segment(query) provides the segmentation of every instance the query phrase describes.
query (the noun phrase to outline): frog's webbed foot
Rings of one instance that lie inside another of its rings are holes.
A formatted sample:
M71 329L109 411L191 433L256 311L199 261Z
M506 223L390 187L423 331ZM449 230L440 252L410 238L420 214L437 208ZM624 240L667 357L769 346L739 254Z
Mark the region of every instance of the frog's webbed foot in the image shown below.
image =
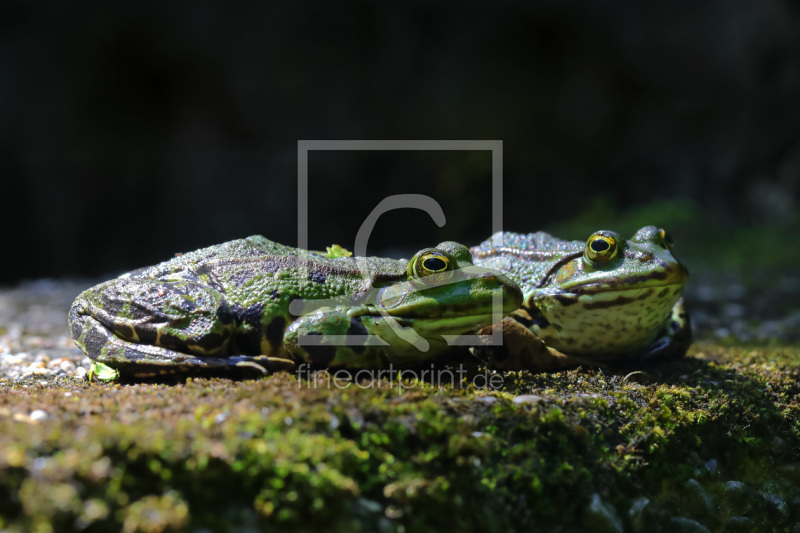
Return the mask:
M660 337L655 340L641 356L642 361L652 362L682 358L686 353L693 340L689 315L684 306L683 298L680 298L673 307L671 315L665 326L664 330Z
M546 346L545 342L518 321L511 317L505 317L502 321L481 329L479 334L489 342L498 332L502 334L502 345L490 345L476 346L471 349L472 354L491 369L504 370L526 370L541 371L554 370L577 366L584 362L568 355Z

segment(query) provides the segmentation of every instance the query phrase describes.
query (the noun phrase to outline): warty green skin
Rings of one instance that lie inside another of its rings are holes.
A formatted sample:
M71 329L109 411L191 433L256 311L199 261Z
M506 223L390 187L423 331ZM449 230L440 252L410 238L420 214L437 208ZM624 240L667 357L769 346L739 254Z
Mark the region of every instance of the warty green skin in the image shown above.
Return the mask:
M370 257L327 257L323 254L274 243L261 236L252 236L184 254L151 267L136 270L83 291L76 299L69 313L70 330L77 345L93 360L120 371L123 375L143 377L156 374L195 371L261 373L307 363L319 367L382 368L391 363L402 365L434 357L449 347L442 335L461 335L496 321L520 305L522 296L519 288L500 273L474 266L468 248L449 241L419 252L409 261ZM449 272L422 276L410 266L433 251L451 266ZM343 345L340 336L356 336L357 345ZM397 336L396 328L411 328L416 335ZM498 302L503 314L493 313ZM422 350L412 343L422 340Z
M692 340L688 316L683 307L682 295L689 271L672 255L670 242L663 231L653 225L639 229L627 242L614 232L604 231L596 233L614 238L620 244L617 256L606 264L594 263L588 258L588 241L563 241L544 232L528 234L500 232L471 250L477 265L500 270L520 286L524 293L523 306L508 319L503 321L503 330L507 332L521 325L531 333L525 341L519 341L520 335L506 335L515 341L540 346L559 358L558 366L588 363L604 363L635 358L670 358L683 356ZM520 351L520 345L510 348Z

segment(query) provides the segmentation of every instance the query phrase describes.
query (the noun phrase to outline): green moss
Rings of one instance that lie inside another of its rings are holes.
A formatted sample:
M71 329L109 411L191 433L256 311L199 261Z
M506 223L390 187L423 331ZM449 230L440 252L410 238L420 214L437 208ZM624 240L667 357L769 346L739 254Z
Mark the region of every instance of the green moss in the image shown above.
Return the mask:
M161 531L202 528L219 531L237 528L344 531L532 530L661 531L696 521L713 530L750 525L761 530L787 531L800 517L800 355L794 347L736 348L698 344L688 359L657 367L602 372L581 370L544 374L514 372L503 374L503 387L492 392L469 385L437 387L421 382L404 382L404 387L309 388L283 373L259 381L191 380L175 385L102 385L65 380L7 385L0 397L0 522L8 531L47 531L83 528L90 531ZM40 408L48 417L34 421L29 414Z

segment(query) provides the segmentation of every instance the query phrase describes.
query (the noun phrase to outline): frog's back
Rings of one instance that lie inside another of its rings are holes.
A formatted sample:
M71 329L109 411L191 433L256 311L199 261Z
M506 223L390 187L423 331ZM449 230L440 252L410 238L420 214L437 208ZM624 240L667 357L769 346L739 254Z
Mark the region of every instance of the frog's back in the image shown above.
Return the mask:
M362 295L370 289L374 281L384 279L394 279L405 274L405 264L401 261L382 258L346 257L328 258L320 253L297 248L273 242L259 235L215 245L179 255L162 263L127 273L121 277L143 277L153 279L181 279L203 283L223 292L231 299L247 302L262 300L275 300L278 293L290 298L302 297L314 299L335 297L344 294Z
M522 287L524 291L529 290L559 261L571 254L579 252L583 249L584 243L580 241L572 241L562 240L542 231L526 234L510 232L497 232L488 239L477 246L471 249L476 265L499 270L513 279Z
M297 253L297 249L271 241L260 235L255 235L246 238L234 240L185 253L179 253L173 258L152 266L140 268L125 274L121 277L140 277L157 278L194 268L204 264L233 259L260 258Z
M473 253L485 253L495 251L502 251L510 249L532 252L556 252L569 253L583 246L583 241L569 241L560 239L544 231L537 231L539 232L524 234L512 232L497 232L488 239L477 246L472 248Z

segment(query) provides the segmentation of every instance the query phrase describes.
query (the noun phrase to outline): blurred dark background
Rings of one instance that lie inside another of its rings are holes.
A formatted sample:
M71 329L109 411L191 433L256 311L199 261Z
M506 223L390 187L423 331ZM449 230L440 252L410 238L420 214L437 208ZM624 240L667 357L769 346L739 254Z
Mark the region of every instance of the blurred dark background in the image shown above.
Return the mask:
M580 240L601 227L628 232L647 222L667 226L683 249L698 260L782 262L789 265L799 257L797 204L800 185L800 3L784 1L669 2L655 5L609 2L521 2L469 7L459 3L258 3L226 7L204 0L180 6L160 2L55 4L0 3L0 162L3 240L0 283L44 276L100 276L161 261L175 253L256 233L289 245L297 243L297 141L325 139L487 139L504 141L504 228L524 232L546 229ZM419 210L389 214L380 221L370 242L369 253L405 253L449 239L475 245L491 233L491 158L489 152L319 152L309 154L310 245L316 249L335 242L350 248L361 220L388 194L415 192L432 196L444 206L448 224L440 229Z

